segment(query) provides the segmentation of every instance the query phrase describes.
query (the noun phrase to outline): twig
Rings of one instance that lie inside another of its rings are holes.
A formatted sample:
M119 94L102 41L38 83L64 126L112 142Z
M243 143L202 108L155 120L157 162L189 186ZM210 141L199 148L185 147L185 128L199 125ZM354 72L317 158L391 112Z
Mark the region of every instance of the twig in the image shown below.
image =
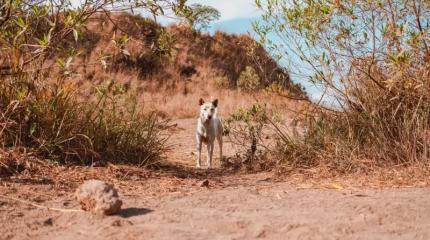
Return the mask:
M3 198L9 200L15 201L29 205L36 207L36 208L40 208L48 210L63 212L83 212L83 210L77 209L71 209L53 208L49 207L33 203L29 201L24 200L17 198L0 195L0 198Z

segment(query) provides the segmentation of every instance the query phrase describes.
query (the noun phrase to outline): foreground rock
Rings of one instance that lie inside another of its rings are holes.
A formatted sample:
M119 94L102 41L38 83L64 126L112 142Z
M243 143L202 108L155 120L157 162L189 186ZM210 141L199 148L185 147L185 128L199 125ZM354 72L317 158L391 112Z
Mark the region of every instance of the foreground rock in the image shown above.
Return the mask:
M97 180L87 180L76 190L75 194L76 198L81 205L82 209L92 212L96 214L111 215L119 212L121 208L122 202L119 198L117 190L110 184Z

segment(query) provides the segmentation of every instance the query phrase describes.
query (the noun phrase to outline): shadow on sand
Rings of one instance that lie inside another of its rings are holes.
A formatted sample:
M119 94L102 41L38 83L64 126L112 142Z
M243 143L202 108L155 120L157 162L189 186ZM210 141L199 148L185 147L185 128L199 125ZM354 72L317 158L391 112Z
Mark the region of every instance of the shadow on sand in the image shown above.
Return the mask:
M193 179L201 180L209 178L218 177L235 174L238 171L225 169L223 168L201 169L197 169L193 167L184 166L179 164L164 163L159 165L155 169L165 174L179 178L186 179L192 178Z
M153 211L153 210L148 209L144 208L136 208L132 207L130 208L126 208L121 210L118 214L118 216L125 218L126 218L143 215L147 214Z

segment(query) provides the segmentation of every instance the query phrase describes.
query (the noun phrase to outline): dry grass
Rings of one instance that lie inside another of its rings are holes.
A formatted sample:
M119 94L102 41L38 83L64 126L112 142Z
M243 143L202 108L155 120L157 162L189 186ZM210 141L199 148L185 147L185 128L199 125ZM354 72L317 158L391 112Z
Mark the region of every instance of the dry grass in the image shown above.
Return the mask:
M54 84L34 83L21 77L21 82L13 78L5 80L0 84L0 105L4 106L4 110L0 116L0 125L2 129L0 141L3 148L10 148L23 147L38 156L62 163L68 163L91 164L95 162L122 162L144 166L156 163L164 151L164 144L165 138L161 132L165 126L154 113L142 114L133 94L122 94L120 86L113 83L107 83L96 87L96 96L94 100L84 102L79 100L79 91L73 89L73 85L61 82Z
M248 108L257 102L266 103L269 109L283 109L282 114L286 116L290 115L289 109L294 109L297 107L292 101L286 101L283 97L273 94L261 92L255 93L245 93L234 90L219 90L214 87L202 84L198 79L196 82L192 82L189 84L193 88L188 90L187 95L180 91L168 91L160 93L149 92L142 95L143 101L148 109L158 111L167 116L174 118L196 118L198 115L198 99L201 97L205 99L210 99L211 97L218 98L220 102L219 112L221 117L227 117L238 109L243 108Z
M304 189L308 188L351 189L370 188L377 189L403 187L430 187L430 169L428 165L416 164L412 166L398 166L366 168L359 171L348 173L342 173L335 171L331 168L322 166L302 170L293 172L287 175L282 172L277 176L281 179L287 181L296 186Z
M279 167L285 171L290 171L296 168L308 168L322 165L339 172L359 172L363 169L371 170L383 167L390 168L394 166L420 166L428 161L430 154L429 150L430 144L429 138L430 126L429 118L430 114L428 92L428 83L430 79L428 72L428 63L422 62L416 64L414 68L380 67L368 63L374 71L367 75L352 71L350 78L351 84L347 91L349 97L345 104L343 112L334 112L314 107L304 113L304 135L290 138L288 134L280 133L280 140L278 144ZM396 83L390 87L383 84L391 81ZM420 87L413 85L417 83Z

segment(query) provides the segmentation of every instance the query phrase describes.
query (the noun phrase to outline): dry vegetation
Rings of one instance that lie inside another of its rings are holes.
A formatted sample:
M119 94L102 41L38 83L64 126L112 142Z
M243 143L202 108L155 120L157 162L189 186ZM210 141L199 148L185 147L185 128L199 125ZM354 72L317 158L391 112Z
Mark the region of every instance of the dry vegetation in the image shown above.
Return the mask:
M278 147L279 166L287 171L300 167L324 166L333 171L341 172L368 171L378 167L411 166L426 167L429 158L430 102L428 95L430 83L429 66L429 5L420 1L403 1L350 1L320 2L308 1L301 3L295 2L289 5L285 2L256 1L265 14L264 20L260 25L256 24L256 29L264 39L267 32L275 31L283 42L290 45L289 49L299 55L302 64L312 69L308 74L311 80L323 86L339 103L337 108L329 111L321 106L313 106L303 113L304 134L298 138L281 132Z
M0 102L2 110L0 118L1 134L1 144L4 149L24 149L39 158L60 163L94 165L107 162L149 166L157 163L166 151L165 141L167 136L168 121L161 119L196 117L196 98L216 96L223 102L221 114L233 113L238 107L246 107L257 101L267 101L271 108L289 107L289 103L282 100L286 97L294 96L306 99L300 88L291 83L287 72L270 57L263 48L247 35L234 36L218 32L213 36L201 33L185 25L163 27L149 19L129 14L105 12L103 3L98 9L85 8L70 12L65 5L57 15L44 5L33 4L30 9L25 5L4 4L1 9L5 17L1 22L2 34L0 65L1 69ZM247 81L252 81L252 88L247 87L245 92L236 91ZM276 93L269 87L277 85ZM222 79L221 85L216 79Z
M308 102L300 86L292 83L286 70L282 68L261 45L247 35L231 35L220 32L211 35L202 33L185 24L163 27L150 19L131 14L106 12L102 4L99 9L67 10L55 15L42 5L30 10L24 7L3 5L2 14L10 15L1 24L2 30L0 103L3 110L0 117L2 147L6 149L23 148L39 157L63 163L93 164L97 161L134 164L140 166L148 166L158 162L166 150L165 143L168 118L194 118L196 114L196 99L216 96L221 102L221 115L225 118L229 137L240 147L234 159L226 159L225 166L245 167L249 170L275 169L282 173L320 166L340 173L365 171L377 167L420 164L427 162L429 155L429 67L427 27L428 5L398 1L388 7L372 3L363 3L356 6L349 3L295 3L286 8L280 3L257 4L266 14L266 21L254 25L262 40L267 40L268 30L272 30L293 49L307 67L314 70L309 78L325 87L334 94L340 105L339 109L331 109ZM413 24L405 25L406 19L414 19ZM276 45L267 49L286 50ZM275 14L283 11L287 19ZM384 28L375 27L379 22L384 23ZM388 17L396 14L397 20ZM6 12L15 11L15 16Z
M88 0L79 8L71 10L67 0L20 1L0 1L0 219L5 219L0 234L7 239L21 238L90 237L94 239L131 239L143 236L156 239L192 239L210 236L221 238L330 238L380 237L428 239L428 207L426 187L430 186L430 99L428 95L430 88L430 7L418 0L342 1L254 0L264 15L261 22L253 24L261 43L246 35L231 35L220 32L210 35L198 31L220 15L216 9L196 4L189 7L185 0ZM208 170L194 168L195 151L194 134L199 98L219 98L224 129L224 158L215 161L215 168ZM339 103L336 107L310 102L300 85L291 83L288 71L278 65L278 56L293 52L292 66L306 68L307 79L323 87ZM155 17L169 11L181 20L181 24L163 27L152 20L128 12L147 10ZM101 218L88 215L77 209L79 201L83 209L114 216ZM270 39L275 32L283 46ZM339 202L336 211L331 211L334 202ZM90 178L108 182L92 181L81 184Z

